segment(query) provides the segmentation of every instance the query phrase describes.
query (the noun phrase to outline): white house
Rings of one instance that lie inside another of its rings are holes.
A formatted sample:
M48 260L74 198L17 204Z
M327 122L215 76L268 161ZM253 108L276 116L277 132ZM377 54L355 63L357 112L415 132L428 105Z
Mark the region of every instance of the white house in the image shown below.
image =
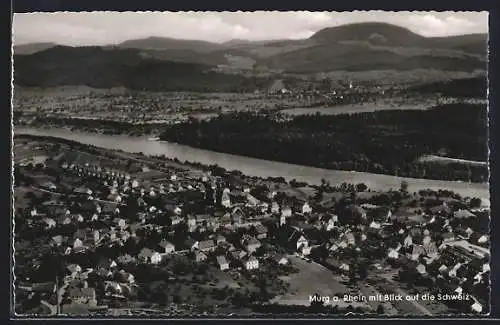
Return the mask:
M244 265L246 270L251 270L258 269L259 267L259 261L253 256L251 256L247 259L246 260Z
M139 187L139 182L137 180L133 180L131 184L132 189L133 188L135 188Z
M449 272L448 275L451 277L456 277L457 274L457 270L461 267L461 263L457 263Z
M281 215L284 217L291 217L292 215L292 211L290 207L288 206L286 206L282 208Z
M302 213L304 214L308 214L312 212L312 209L308 203L309 202L305 202L302 207Z
M273 201L271 205L271 213L277 213L275 214L279 213L280 209L280 207L276 201Z
M488 242L488 236L486 235L482 235L478 240L477 242L480 244L484 244Z
M217 256L217 259L216 257L220 270L223 271L229 269L229 264L224 256Z
M43 222L44 222L46 226L45 229L49 229L57 227L56 226L56 221L54 219L46 217L47 218L43 218Z
M222 194L221 203L221 205L226 208L230 208L231 206L231 202L229 194L229 189L225 188Z
M421 264L419 264L416 269L418 273L422 274L426 274L426 269L425 265Z
M344 263L343 262L340 266L340 269L343 271L348 272L350 270L350 266L348 264Z
M393 259L398 259L399 257L399 253L398 251L394 249L390 249L388 253L388 258Z
M413 242L412 239L411 235L408 234L407 238L406 236L403 242L403 244L406 248L407 247L411 246Z
M426 235L423 239L423 245L427 245L431 243L432 239L429 235Z
M82 240L81 240L78 238L76 238L73 244L73 249L80 247L83 247L83 243Z
M333 218L330 218L326 224L326 228L325 226L326 231L331 231L335 226L335 220L334 222Z
M472 306L471 305L471 310L476 313L481 313L483 308L481 304L477 301L476 300Z
M162 240L159 244L159 246L163 248L165 254L169 254L174 252L175 250L175 245L170 242L166 241L167 240Z

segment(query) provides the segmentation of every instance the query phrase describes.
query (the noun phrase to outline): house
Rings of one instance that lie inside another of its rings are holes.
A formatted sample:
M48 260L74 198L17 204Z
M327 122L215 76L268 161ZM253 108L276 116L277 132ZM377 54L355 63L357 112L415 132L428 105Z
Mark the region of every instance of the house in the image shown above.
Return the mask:
M195 258L196 262L201 262L207 260L207 255L201 251L197 251L193 254L195 254Z
M281 216L287 218L287 217L291 217L292 215L292 211L290 206L284 206L281 211Z
M145 263L158 264L161 262L162 258L160 254L159 253L148 248L143 248L140 252L138 257L141 261Z
M330 231L334 229L336 222L336 218L332 217L331 218L330 217L326 223L325 228L326 231ZM338 221L338 216L337 219Z
M235 207L232 212L231 215L232 221L236 224L240 224L244 223L245 219L245 214L241 208L239 207Z
M409 247L413 244L413 240L411 235L409 233L404 239L403 244L405 247Z
M265 239L267 238L268 228L263 225L259 223L255 226L255 230L257 235L255 236L259 239Z
M464 209L459 209L453 213L454 218L457 219L464 219L475 218L476 216L476 215L469 211Z
M73 249L80 248L78 247L83 247L84 245L83 246L83 242L80 238L76 238L74 241L73 245Z
M226 242L226 238L224 236L220 235L218 235L216 239L216 244L219 245Z
M345 233L343 237L344 237L347 242L348 245L355 245L356 243L356 239L353 233L352 232L348 232L346 233Z
M463 238L468 239L469 239L474 232L470 227L469 227L465 229L460 227L461 228L456 229L456 233Z
M197 226L196 218L192 216L189 216L188 219L187 223L188 227L188 231L190 232L194 232L196 230Z
M117 258L117 262L122 265L131 263L135 262L135 258L129 254L124 254L126 255L122 255Z
M372 221L369 226L370 228L375 229L379 229L381 228L381 224L375 221Z
M446 265L442 264L438 269L439 272L443 274L446 274L448 270L448 267Z
M391 248L391 250L390 248L388 254L387 254L389 259L392 259L397 260L399 257L399 253L396 249Z
M293 227L285 225L285 226L281 227L278 233L278 238L282 245L297 251L301 250L302 247L308 247L309 243L305 236L300 231Z
M84 220L83 216L80 214L73 214L68 217L70 217L72 222L79 223L83 222Z
M123 270L121 270L114 273L114 276L116 280L122 283L127 283L131 284L135 283L135 279L134 275L130 273Z
M447 232L442 235L443 241L443 243L449 242L455 240L456 238L455 234L452 232Z
M74 193L78 195L92 195L93 191L88 188L84 187L78 187L73 190L73 194Z
M420 257L421 256L426 254L424 253L426 253L423 245L415 245L417 244L413 245L413 249L411 255L411 259L415 261L419 259Z
M285 265L289 264L289 260L285 257L276 257L275 260L276 261L278 265Z
M50 182L45 182L41 184L41 187L45 189L50 190L52 191L57 190L57 186L52 182L48 181Z
M248 256L244 261L244 266L246 270L254 270L259 268L259 262L255 256Z
M252 238L246 238L242 240L242 244L245 248L246 251L250 254L256 251L261 245L260 241L255 238L251 237Z
M479 244L483 244L483 245L488 243L489 240L487 235L482 235L482 236L478 238L477 243Z
M195 222L198 224L207 224L211 222L212 218L213 217L207 214L197 214L195 218Z
M175 245L170 242L167 241L163 239L164 240L160 241L159 245L162 250L165 254L169 254L175 252Z
M117 193L115 194L111 194L108 196L108 200L118 203L121 203L123 199L122 200L122 196Z
M276 201L273 201L271 204L271 213L275 214L279 213L280 209L280 207Z
M244 260L248 255L245 251L239 250L234 250L230 252L230 257L232 260L233 265L236 266L244 265Z
M223 192L221 198L221 205L225 208L230 208L231 206L230 192L229 189L225 188Z
M116 295L114 294L121 295L122 293L122 288L119 283L118 283L114 281L105 281L105 294L108 295Z
M56 222L55 220L51 218L46 217L42 219L42 221L45 225L45 229L50 229L55 228L57 223Z
M86 304L92 306L96 306L97 302L96 293L94 288L71 288L69 291L68 295L70 300L74 303L79 304Z
M189 250L193 251L199 248L199 242L191 238L189 238L184 242L184 246L188 248Z
M224 256L217 256L217 258L216 259L220 269L222 271L229 269L229 264Z
M127 227L127 223L125 219L121 218L116 218L115 217L114 222L119 228L124 229Z
M72 276L74 276L79 273L82 272L82 268L77 264L70 264L66 267Z
M98 266L100 268L107 269L111 269L117 267L117 264L114 260L110 259L103 259L99 261Z
M64 225L68 225L72 223L72 219L71 219L70 215L61 215L57 217L57 223Z
M345 263L341 263L341 265L339 267L340 270L344 272L349 272L350 268L350 266L349 265Z
M309 202L305 202L302 207L302 212L303 214L307 214L312 213L312 209L308 203Z
M211 252L215 250L216 246L213 240L208 240L204 241L200 241L198 245L198 249L201 251L206 252Z
M56 235L51 238L51 245L60 246L62 245L65 240L65 238L61 235Z
M471 310L476 313L481 313L483 309L482 305L476 300L471 306Z
M416 269L418 273L423 275L427 273L426 270L426 269L425 265L421 264L419 264Z

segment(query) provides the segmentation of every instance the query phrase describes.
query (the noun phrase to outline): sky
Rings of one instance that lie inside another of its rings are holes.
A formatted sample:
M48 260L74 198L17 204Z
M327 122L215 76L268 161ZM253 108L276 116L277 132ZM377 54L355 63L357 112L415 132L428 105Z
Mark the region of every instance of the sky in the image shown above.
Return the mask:
M184 39L196 39L214 42L224 42L233 39L260 40L306 38L323 28L358 22L385 22L407 28L414 32L429 37L467 34L488 32L488 12L396 12L370 11L338 12L307 12L303 11L285 12L255 12L80 12L76 13L66 12L44 13L15 13L13 19L13 39L15 44L21 44L37 42L51 42L63 45L81 46L86 45L103 45L116 44L126 40L154 36Z

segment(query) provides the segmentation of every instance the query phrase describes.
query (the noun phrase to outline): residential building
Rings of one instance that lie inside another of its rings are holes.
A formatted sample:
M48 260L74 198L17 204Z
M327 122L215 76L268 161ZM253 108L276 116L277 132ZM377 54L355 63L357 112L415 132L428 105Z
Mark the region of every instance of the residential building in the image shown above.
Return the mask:
M223 271L229 269L229 264L224 256L217 256L217 262L221 271Z
M246 270L254 270L259 268L259 262L256 257L252 256L250 256L244 260L244 266Z
M206 252L211 252L215 250L216 246L213 240L208 240L204 241L200 241L198 245L198 249L201 251Z
M169 254L174 252L175 250L175 245L168 241L164 240L162 240L159 244L160 248L162 249L165 254Z

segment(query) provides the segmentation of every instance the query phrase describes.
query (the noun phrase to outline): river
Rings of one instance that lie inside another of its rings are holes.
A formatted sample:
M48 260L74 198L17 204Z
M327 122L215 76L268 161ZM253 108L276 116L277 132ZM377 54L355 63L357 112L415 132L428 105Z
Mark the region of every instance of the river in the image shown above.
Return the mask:
M402 180L408 181L408 189L412 192L424 189L431 189L435 190L444 189L451 190L463 196L478 197L482 198L484 204L489 205L489 184L406 178L379 174L323 169L234 155L205 150L163 141L152 141L144 137L135 137L119 135L105 135L72 131L64 129L43 129L17 128L14 133L58 137L104 148L121 150L133 153L142 153L148 155L164 155L169 158L176 158L182 161L196 162L207 165L216 164L228 170L238 170L249 176L268 177L283 177L288 180L294 179L312 184L320 184L322 179L329 181L333 184L339 184L343 182L354 183L365 183L370 189L379 190L399 189Z

